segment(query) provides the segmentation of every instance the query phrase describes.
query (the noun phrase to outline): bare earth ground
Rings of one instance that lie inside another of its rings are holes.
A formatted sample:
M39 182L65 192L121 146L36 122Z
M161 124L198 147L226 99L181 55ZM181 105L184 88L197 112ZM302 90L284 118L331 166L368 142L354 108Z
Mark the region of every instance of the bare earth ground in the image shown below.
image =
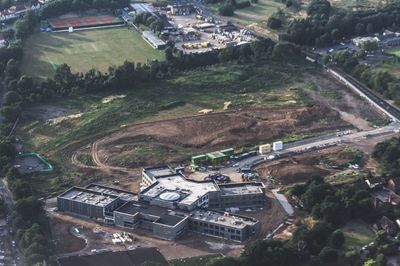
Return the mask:
M331 169L320 163L321 156L329 155L331 160L333 160L339 164L349 160L340 152L343 148L342 145L321 150L307 153L290 158L286 158L269 162L261 165L255 169L266 182L268 177L272 177L280 181L284 185L307 181L313 176L327 177L339 172L339 170Z
M307 91L309 96L321 104L340 113L341 119L353 125L360 130L368 130L372 129L371 124L368 120L372 121L377 120L383 120L383 115L375 110L371 105L337 80L326 73L321 75L309 76L316 86L315 90L311 90Z
M268 109L237 110L232 112L217 113L185 118L137 124L122 129L92 144L92 155L97 166L103 167L108 166L124 170L128 168L165 163L175 162L187 159L191 155L227 147L242 147L248 144L274 140L287 134L306 134L341 128L351 127L350 124L340 119L339 113L319 105L312 106Z
M60 219L56 217L50 216L50 225L52 229L52 237L56 244L56 254L62 254L74 252L78 251L82 249L86 246L84 239L79 238L72 235L69 231L74 225L73 223L67 222Z

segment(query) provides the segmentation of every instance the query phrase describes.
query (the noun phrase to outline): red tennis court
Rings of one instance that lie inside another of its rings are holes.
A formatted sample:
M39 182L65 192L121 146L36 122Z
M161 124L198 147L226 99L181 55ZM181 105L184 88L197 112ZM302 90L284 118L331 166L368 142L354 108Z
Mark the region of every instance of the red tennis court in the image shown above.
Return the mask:
M68 18L62 19L58 18L50 19L48 21L50 25L53 30L60 30L67 29L70 27L78 28L91 27L99 26L114 25L122 24L124 22L120 18L108 15L102 15L100 16L80 17L72 18Z

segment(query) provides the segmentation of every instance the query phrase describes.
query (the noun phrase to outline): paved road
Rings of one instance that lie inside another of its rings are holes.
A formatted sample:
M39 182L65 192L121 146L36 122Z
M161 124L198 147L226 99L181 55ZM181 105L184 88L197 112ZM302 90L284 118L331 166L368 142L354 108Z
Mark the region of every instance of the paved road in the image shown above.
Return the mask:
M11 251L11 255L14 260L15 260L15 264L19 266L24 266L25 264L23 260L22 261L23 255L22 253L17 246L13 247L11 242L14 240L14 236L11 230L11 223L12 223L11 219L9 219L7 225L7 229L8 235L4 236L5 237L3 238L8 240L8 247ZM5 201L9 208L14 204L14 200L12 195L7 186L7 184L5 178L0 178L0 197L2 197Z
M365 98L378 109L380 110L388 116L393 120L400 120L400 110L390 104L385 100L380 97L374 92L371 90L364 84L360 82L340 69L335 67L330 67L332 68L328 68L328 73L329 72L338 78L344 83Z
M346 135L338 136L337 133L331 133L321 136L284 145L284 149L281 151L277 151L264 155L257 155L238 161L236 167L229 166L225 168L220 169L219 172L227 175L230 173L237 171L238 168L249 167L254 166L263 162L270 161L281 158L316 150L321 149L332 146L342 143L351 143L359 141L363 139L380 135L390 134L400 129L400 122L394 122L384 127L372 130L366 131L356 132ZM275 156L275 158L267 159L270 155Z
M274 189L272 190L271 190L274 195L284 209L286 213L290 216L293 216L294 214L294 210L290 203L289 203L287 199L284 195L279 193L279 189Z

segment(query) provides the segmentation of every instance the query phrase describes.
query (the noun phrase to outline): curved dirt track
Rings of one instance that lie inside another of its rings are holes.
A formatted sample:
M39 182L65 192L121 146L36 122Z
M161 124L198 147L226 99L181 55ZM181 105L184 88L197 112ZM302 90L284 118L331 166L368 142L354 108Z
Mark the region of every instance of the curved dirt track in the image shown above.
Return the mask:
M141 123L128 126L92 143L90 153L95 166L85 166L106 171L118 171L130 174L134 167L155 164L176 162L188 159L191 154L196 154L228 147L241 147L252 144L275 140L288 134L302 134L342 128L351 126L347 123L340 119L340 113L318 105L299 107L286 107L270 109L265 108L234 111L193 116L174 119ZM77 160L76 152L71 160L77 165L83 165Z

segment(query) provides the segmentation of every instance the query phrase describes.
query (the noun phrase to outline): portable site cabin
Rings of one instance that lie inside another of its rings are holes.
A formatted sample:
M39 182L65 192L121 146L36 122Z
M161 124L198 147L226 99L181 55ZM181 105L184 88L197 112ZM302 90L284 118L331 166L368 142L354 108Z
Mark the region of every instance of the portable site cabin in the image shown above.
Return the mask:
M206 153L206 155L210 161L214 164L217 164L223 162L227 157L228 156L220 151L214 151L216 152Z
M230 156L234 154L234 149L232 148L227 148L229 149L220 150L220 152L221 152L227 156Z
M203 155L192 156L191 159L192 164L196 164L197 165L205 162L209 159L208 158L205 154L201 154Z

